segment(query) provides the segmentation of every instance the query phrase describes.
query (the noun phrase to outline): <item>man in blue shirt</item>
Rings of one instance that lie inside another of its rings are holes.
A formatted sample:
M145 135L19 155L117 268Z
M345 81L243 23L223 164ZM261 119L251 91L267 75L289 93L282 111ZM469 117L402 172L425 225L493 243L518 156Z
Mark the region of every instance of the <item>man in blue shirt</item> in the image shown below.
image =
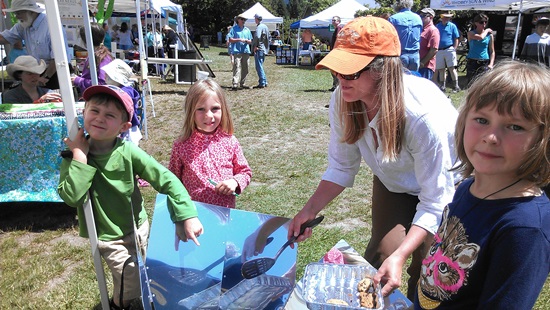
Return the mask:
M232 90L237 90L237 87L248 88L245 84L248 73L250 50L249 44L252 44L252 35L249 29L244 26L246 19L243 15L237 16L236 24L231 28L229 36L229 41L231 44L233 59L233 67Z
M440 41L438 51L436 55L436 71L433 77L433 81L438 84L441 90L445 92L446 74L446 68L449 68L450 74L454 85L452 91L455 93L461 90L458 84L458 74L456 69L457 63L456 48L457 50L460 34L456 25L450 21L453 15L450 13L445 13L440 15L441 19L436 26L440 34Z
M269 50L269 43L271 39L268 27L262 22L262 16L255 14L255 21L257 25L253 41L253 46L255 61L255 67L259 78L258 85L254 88L262 88L267 87L267 80L263 65L265 57Z
M418 14L412 12L411 8L413 4L413 0L398 0L394 7L394 9L397 13L391 16L388 21L393 24L397 31L401 45L401 53L400 58L405 68L406 68L412 71L418 71L420 63L420 56L419 54L421 33L423 29L423 24L422 20Z

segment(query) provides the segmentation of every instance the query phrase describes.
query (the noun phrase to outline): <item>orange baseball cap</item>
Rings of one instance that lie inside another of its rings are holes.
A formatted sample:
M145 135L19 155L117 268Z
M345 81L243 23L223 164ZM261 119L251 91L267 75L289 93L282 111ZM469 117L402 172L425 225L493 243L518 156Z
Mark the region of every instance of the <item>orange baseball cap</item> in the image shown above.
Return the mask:
M320 69L324 67L333 70L342 74L352 74L364 69L377 56L400 56L401 52L401 48L399 38L395 28L391 23L384 19L378 17L368 16L366 17L359 17L351 21L342 28L338 33L334 49L319 62L315 68Z

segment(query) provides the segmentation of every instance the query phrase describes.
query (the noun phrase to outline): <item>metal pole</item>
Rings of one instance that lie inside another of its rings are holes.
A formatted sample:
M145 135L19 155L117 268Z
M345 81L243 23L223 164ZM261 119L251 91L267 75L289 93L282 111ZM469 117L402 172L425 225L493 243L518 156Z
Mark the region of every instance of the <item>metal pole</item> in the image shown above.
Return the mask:
M521 18L522 14L522 10L523 0L520 1L520 6L518 16L516 31L515 35L513 48L512 55L512 59L515 59L516 50L518 37L519 33Z
M62 97L68 132L70 139L75 139L79 128L69 70L69 66L65 46L65 44L60 44L64 39L57 0L45 0L45 4L48 17L47 19L51 37L51 42L59 44L52 44L52 46L56 68L60 86L60 92ZM98 241L91 203L89 199L83 205L94 264L100 292L102 308L106 310L110 309L107 289L103 267L100 254L97 246ZM87 0L83 0L82 4L84 16L88 16L87 4ZM94 58L92 54L89 58Z

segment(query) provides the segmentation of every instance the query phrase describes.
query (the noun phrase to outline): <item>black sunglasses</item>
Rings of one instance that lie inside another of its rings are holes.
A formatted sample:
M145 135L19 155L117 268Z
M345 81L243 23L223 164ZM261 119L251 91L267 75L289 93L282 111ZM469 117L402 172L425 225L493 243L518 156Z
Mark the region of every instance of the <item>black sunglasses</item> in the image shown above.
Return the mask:
M358 80L362 73L371 69L369 66L367 66L361 70L357 72L352 74L346 75L341 74L333 70L331 70L331 73L337 77L340 76L342 79L347 80Z

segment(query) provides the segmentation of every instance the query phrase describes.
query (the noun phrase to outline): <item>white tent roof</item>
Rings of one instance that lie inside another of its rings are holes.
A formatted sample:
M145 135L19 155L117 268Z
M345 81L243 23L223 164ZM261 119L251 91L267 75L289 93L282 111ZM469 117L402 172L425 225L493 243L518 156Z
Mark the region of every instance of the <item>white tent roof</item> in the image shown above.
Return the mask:
M275 16L266 9L261 3L257 2L257 3L247 10L240 15L244 16L247 20L244 25L253 31L256 29L256 25L254 17L256 13L262 17L262 23L266 24L270 30L275 30L277 24L283 24L283 18Z
M301 20L300 23L300 28L312 28L327 27L331 24L332 16L339 16L343 25L355 18L354 16L357 11L362 10L367 10L367 8L355 0L341 0L332 6L316 14ZM371 7L377 6L376 4Z
M538 8L550 7L550 1L546 0L527 0L521 1L513 0L499 0L477 1L473 5L471 1L459 0L430 0L430 6L432 9L445 10L471 10L494 11L516 11L520 10L520 5L522 11L525 11Z

